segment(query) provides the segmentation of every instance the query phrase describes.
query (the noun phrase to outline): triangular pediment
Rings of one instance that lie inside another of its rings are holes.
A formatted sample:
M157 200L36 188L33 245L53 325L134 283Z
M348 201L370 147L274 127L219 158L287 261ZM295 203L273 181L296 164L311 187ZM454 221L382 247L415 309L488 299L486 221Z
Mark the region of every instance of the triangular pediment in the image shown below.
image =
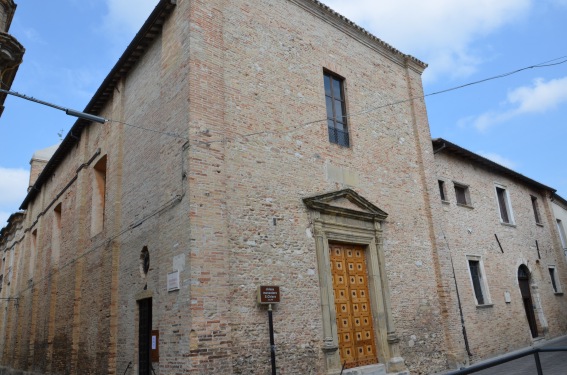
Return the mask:
M329 214L334 214L344 216L356 217L362 219L383 220L388 216L385 212L351 189L342 190L306 198L303 199L304 204L311 209Z

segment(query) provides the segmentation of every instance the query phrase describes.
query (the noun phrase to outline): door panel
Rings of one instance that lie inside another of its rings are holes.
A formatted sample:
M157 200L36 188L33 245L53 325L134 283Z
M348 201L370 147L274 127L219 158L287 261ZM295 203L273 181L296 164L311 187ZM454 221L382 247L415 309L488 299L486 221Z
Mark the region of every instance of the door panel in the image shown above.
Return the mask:
M340 356L342 363L346 362L345 368L349 368L378 363L374 335L374 331L370 303L365 248L358 246L331 244L330 249L331 269L333 280L333 289L334 293Z

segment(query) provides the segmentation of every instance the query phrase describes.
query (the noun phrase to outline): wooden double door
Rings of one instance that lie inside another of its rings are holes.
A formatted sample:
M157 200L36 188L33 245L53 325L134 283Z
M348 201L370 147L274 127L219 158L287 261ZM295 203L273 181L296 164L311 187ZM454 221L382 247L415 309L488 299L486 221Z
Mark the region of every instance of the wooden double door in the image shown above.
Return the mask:
M350 368L378 363L368 284L368 277L365 248L361 246L338 244L330 244L330 258L337 323L338 341L341 363L346 363L344 368Z

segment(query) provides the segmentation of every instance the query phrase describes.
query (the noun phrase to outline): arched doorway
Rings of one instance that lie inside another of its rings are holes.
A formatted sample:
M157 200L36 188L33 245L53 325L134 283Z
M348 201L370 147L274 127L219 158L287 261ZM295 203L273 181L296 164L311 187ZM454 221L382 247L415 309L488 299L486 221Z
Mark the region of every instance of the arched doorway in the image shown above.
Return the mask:
M525 265L521 265L518 270L518 280L522 299L527 318L532 336L534 338L538 336L537 324L536 322L533 304L531 296L530 283L530 273L528 269Z

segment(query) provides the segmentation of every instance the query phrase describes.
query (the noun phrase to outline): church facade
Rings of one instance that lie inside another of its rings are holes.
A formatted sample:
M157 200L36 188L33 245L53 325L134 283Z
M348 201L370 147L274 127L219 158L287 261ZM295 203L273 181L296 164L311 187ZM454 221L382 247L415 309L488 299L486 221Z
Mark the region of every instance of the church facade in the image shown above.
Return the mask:
M202 1L161 1L83 111L108 119L103 125L80 118L38 174L34 172L27 197L0 234L2 262L0 373L75 374L268 374L273 353L278 374L429 374L459 366L567 332L562 284L567 285L567 270L550 204L553 189L507 170L444 140L431 140L420 76L427 65L381 41L316 0ZM500 187L513 198L507 222L498 207ZM259 304L262 286L278 290L278 302ZM275 346L270 346L268 310L272 314ZM522 314L527 298L536 314ZM534 221L533 207L539 207L539 221Z

